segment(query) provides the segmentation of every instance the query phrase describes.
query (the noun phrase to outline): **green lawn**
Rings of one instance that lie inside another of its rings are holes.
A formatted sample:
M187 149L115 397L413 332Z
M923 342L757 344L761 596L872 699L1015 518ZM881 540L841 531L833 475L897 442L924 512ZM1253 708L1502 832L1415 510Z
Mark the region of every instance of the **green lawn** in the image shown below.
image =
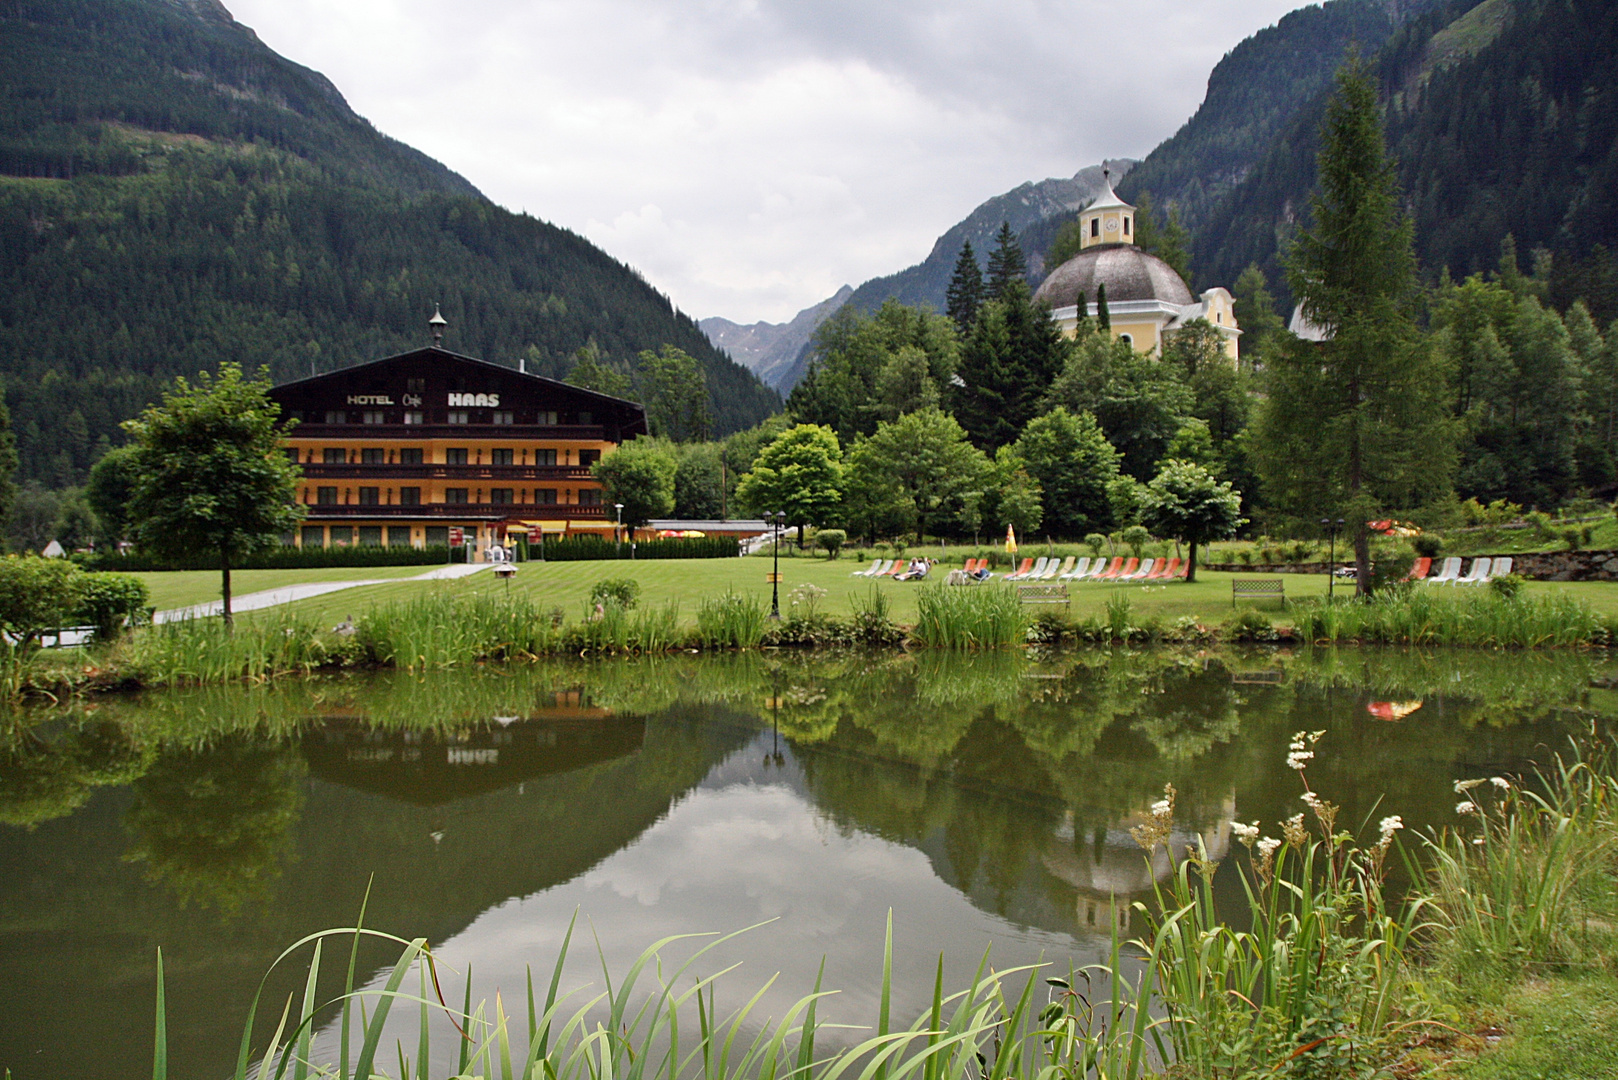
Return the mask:
M432 569L431 565L397 567L342 567L307 569L241 570L232 572L232 591L235 596L296 584L321 582L384 579L413 576ZM221 576L218 571L139 572L134 575L145 583L150 592L150 603L160 611L219 600Z
M1618 981L1599 973L1581 977L1556 977L1519 986L1508 993L1503 1009L1509 1018L1506 1038L1476 1057L1454 1061L1440 1075L1455 1080L1587 1080L1618 1077Z

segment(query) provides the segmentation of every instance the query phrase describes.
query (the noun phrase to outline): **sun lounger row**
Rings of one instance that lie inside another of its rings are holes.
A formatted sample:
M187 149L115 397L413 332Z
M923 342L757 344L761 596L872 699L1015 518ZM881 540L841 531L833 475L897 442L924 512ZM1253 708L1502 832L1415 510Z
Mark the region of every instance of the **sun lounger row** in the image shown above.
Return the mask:
M1185 577L1190 566L1179 558L1164 559L1115 557L1111 559L1069 556L1064 560L1054 558L1026 559L1018 569L1004 576L1006 581L1162 581Z
M1444 559L1438 574L1431 577L1426 576L1431 567L1432 559L1422 558L1417 560L1409 576L1410 580L1420 580L1430 585L1443 584L1458 584L1471 585L1488 583L1492 578L1505 576L1512 572L1513 561L1511 557L1494 558L1482 557L1474 559L1468 573L1463 577L1461 573L1463 559L1459 557L1449 557Z

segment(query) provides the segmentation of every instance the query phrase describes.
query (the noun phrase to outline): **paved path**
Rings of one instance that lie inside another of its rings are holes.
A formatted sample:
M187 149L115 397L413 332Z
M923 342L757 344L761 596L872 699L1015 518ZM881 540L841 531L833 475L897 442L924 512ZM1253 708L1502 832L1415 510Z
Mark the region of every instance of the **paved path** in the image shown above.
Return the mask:
M297 584L233 597L232 612L239 613L262 609L357 587L406 581L440 580L461 578L494 567L494 563L446 564L411 577ZM221 615L223 606L221 601L215 601L154 613L153 622L157 624Z

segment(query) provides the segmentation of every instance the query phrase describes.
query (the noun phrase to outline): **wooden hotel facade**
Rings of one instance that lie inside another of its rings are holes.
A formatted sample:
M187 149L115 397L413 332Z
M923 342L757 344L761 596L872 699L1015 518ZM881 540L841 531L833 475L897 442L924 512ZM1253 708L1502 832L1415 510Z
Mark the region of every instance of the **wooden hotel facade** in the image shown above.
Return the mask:
M461 528L468 544L480 552L518 530L556 535L614 535L615 516L590 468L624 441L647 432L644 409L635 403L447 351L435 346L280 385L271 392L292 424L284 443L305 476L298 496L308 515L295 540L301 546L370 545L421 546L448 543L450 528Z

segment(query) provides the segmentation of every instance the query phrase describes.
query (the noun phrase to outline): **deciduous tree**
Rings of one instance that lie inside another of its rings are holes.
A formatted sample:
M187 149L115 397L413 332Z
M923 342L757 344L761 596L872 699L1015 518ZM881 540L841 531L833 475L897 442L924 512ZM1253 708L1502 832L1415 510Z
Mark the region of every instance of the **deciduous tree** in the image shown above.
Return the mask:
M1142 502L1142 523L1156 535L1181 539L1188 545L1187 582L1195 580L1197 550L1200 545L1232 536L1245 520L1240 516L1241 498L1228 482L1220 482L1202 466L1187 461L1169 460L1146 487Z
M1088 413L1074 414L1060 405L1053 412L1030 421L1013 448L1043 492L1045 530L1061 537L1077 538L1091 531L1109 531L1114 523L1107 485L1119 474L1120 455L1107 440L1094 416Z
M841 447L835 432L822 425L800 424L779 434L760 454L752 469L742 480L736 493L743 504L758 513L780 512L786 515L788 525L798 527L801 548L805 526L828 524L841 507L844 477Z
M849 455L847 514L849 524L873 536L902 532L939 534L959 518L966 493L983 490L991 462L967 440L966 433L955 419L936 408L926 408L879 426L875 434L857 443Z
M673 510L677 463L672 453L654 439L638 438L622 445L592 466L592 473L601 483L608 502L624 506L622 520L630 528L640 527L652 519L666 517Z

